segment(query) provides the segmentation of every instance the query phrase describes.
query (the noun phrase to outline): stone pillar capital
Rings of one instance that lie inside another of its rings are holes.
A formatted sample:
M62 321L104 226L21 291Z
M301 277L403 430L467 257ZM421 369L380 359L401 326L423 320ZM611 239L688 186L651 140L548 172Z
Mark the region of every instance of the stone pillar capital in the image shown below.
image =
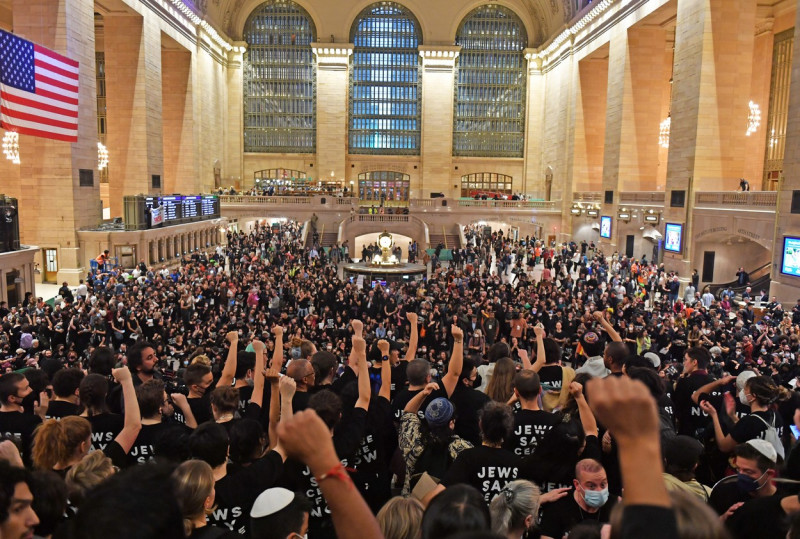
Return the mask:
M313 53L315 54L317 59L318 69L339 70L344 70L348 68L349 64L349 57L353 54L354 45L349 43L345 44L319 43L311 43Z
M528 75L537 75L542 73L543 60L541 56L536 52L536 49L531 48L527 48L523 50L525 59L528 63Z
M455 66L455 62L459 55L461 50L461 46L448 46L420 45L418 48L420 57L422 58L424 71L430 71L453 70Z

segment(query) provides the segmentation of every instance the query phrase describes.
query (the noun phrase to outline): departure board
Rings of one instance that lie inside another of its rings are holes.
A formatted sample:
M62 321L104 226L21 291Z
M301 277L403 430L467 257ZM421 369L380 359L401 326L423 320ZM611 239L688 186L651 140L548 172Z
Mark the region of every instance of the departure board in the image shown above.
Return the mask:
M215 195L206 195L202 197L202 215L205 217L219 217L220 212L219 201L219 197Z
M198 217L201 215L201 210L200 206L201 196L182 196L182 216L185 221L189 221Z
M164 209L164 221L165 225L176 224L182 217L181 196L168 196L166 197L160 197L161 203Z

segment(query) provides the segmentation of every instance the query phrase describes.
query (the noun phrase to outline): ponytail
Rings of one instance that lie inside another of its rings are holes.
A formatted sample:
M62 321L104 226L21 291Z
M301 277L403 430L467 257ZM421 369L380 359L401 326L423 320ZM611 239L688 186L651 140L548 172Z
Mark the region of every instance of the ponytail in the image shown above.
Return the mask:
M35 431L32 452L33 463L36 468L47 470L51 470L59 464L69 461L80 446L84 442L91 436L91 424L85 419L78 416L69 416L60 420L52 419L45 420Z

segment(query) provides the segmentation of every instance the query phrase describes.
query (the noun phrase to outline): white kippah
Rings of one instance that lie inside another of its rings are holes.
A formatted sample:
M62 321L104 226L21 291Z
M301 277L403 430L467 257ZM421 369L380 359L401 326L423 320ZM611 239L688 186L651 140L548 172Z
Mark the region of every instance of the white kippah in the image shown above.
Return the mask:
M250 512L250 517L255 518L262 518L276 513L287 507L294 499L295 493L284 488L276 487L265 490L257 497Z

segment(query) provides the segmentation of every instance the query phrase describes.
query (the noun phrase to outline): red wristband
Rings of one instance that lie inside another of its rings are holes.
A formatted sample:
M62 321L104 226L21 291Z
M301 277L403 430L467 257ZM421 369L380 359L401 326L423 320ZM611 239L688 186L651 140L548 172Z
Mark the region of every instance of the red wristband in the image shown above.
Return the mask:
M334 478L339 480L347 484L352 488L354 486L352 481L345 467L340 463L338 463L326 472L317 478L317 484L321 483L324 479Z

